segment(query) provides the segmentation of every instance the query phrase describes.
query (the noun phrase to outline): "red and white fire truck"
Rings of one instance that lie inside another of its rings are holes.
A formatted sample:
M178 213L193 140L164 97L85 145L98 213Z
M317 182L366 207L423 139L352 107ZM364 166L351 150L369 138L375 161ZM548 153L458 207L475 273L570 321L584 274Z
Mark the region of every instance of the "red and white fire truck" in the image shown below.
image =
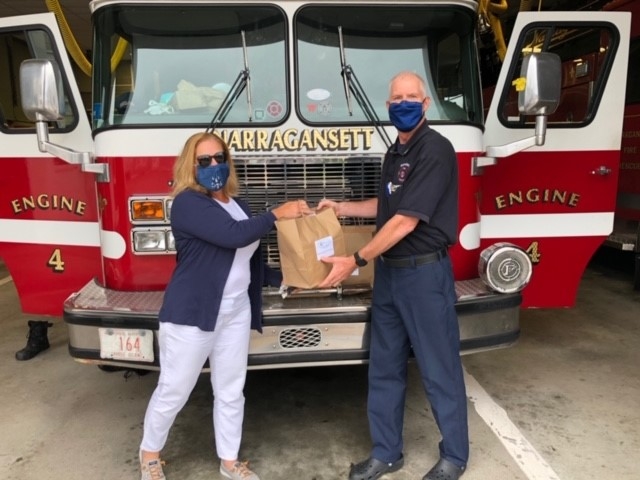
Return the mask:
M622 138L622 151L618 189L613 231L606 240L604 245L622 250L633 259L634 288L640 291L640 2L631 0L614 0L605 6L606 11L628 11L632 12L631 36L626 87L626 99L624 115Z
M24 312L62 316L68 327L70 355L81 362L136 368L157 368L157 313L176 258L170 227L172 164L188 135L212 127L226 138L233 153L242 186L241 193L257 213L287 199L359 199L375 196L384 153L394 134L385 110L389 79L400 70L414 70L426 78L431 105L427 115L430 125L450 139L458 154L460 182L458 243L450 250L455 270L462 349L467 352L509 345L518 338L520 308L571 307L586 264L612 230L616 198L629 41L630 14L617 12L520 13L515 24L485 121L478 63L478 1L467 0L188 1L96 0L90 3L94 33L91 86L80 89L53 13L0 19L0 166L0 254L13 278ZM252 369L366 362L371 290L346 286L338 290L299 293L284 298L275 290L264 289L264 333L252 335L249 363ZM261 244L270 265L279 265L276 235L270 235Z
M635 290L640 290L640 164L639 160L640 142L640 2L633 0L598 0L587 2L568 0L564 3L570 5L577 10L591 10L631 12L631 33L622 138L622 152L613 230L600 249L614 248L624 252L619 256L607 255L606 259L619 259L625 270L633 270L633 281ZM508 25L501 25L511 9L505 0L480 0L480 25L479 29L481 77L485 96L485 107L489 103L505 51ZM590 73L592 69L587 66L573 73L577 81L571 82L563 82L563 89L568 91L591 88L593 79ZM589 48L593 49L595 54L582 60L588 64L599 60L598 50L607 46L600 45L597 38L592 37ZM523 11L543 7L543 3L529 0L522 0L518 7ZM557 39L561 44L566 39ZM563 115L559 110L556 115Z

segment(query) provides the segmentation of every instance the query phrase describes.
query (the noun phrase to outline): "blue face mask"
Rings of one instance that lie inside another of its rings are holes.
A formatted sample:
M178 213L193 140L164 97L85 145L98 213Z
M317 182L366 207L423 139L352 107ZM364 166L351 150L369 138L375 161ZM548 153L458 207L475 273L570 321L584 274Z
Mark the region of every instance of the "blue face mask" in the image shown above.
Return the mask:
M228 179L230 172L228 164L223 163L217 165L206 167L197 166L197 180L200 185L210 191L219 191L224 187Z
M402 101L398 103L391 103L389 106L389 118L393 125L401 132L410 132L419 124L423 117L423 102L409 101Z

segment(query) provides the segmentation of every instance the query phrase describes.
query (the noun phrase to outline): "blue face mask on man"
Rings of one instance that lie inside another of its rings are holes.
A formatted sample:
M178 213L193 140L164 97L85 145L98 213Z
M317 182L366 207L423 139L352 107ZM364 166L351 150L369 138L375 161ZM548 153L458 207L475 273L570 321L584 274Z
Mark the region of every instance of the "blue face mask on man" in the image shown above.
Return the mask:
M413 101L402 101L398 103L391 103L389 106L389 118L393 125L401 132L410 132L419 124L423 117L423 102Z
M209 191L219 191L224 187L228 179L230 172L229 167L227 163L220 164L207 167L197 166L197 180L200 185Z

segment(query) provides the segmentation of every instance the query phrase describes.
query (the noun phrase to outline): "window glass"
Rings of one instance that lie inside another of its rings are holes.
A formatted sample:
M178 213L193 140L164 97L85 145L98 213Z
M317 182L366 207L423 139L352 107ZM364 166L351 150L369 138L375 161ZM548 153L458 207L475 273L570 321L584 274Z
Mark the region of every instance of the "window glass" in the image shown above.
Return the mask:
M105 8L98 12L96 23L97 33L93 116L95 127L124 124L132 125L157 124L209 124L226 100L230 102L224 125L240 125L254 122L266 124L281 122L287 115L286 23L283 12L277 8L260 6L242 7L211 6L205 7L187 6L183 7L154 5L150 7ZM112 73L109 64L120 39L127 41L126 52Z
M13 131L17 132L35 128L35 123L29 120L22 109L20 87L20 65L24 60L36 58L41 59L49 59L57 65L57 61L49 34L45 30L39 29L31 30L18 30L0 31L0 128L4 131L9 132ZM61 117L58 121L49 123L50 131L54 132L63 130L71 127L75 120L74 110L65 91L65 107Z
M512 126L522 125L531 126L535 121L535 117L521 115L518 110L517 100L518 95L512 82L520 76L520 68L523 58L532 52L547 51L558 54L562 63L561 95L559 104L555 112L548 117L548 126L553 127L584 125L590 122L596 110L610 67L617 44L613 31L606 25L576 25L558 26L549 27L539 27L525 31L519 40L517 50L521 56L516 66L510 73L511 80L505 83L506 91L501 100L501 121Z
M382 122L388 120L386 106L389 82L394 75L401 71L414 71L422 76L427 84L427 94L432 100L426 117L433 121L481 121L477 76L477 61L472 46L475 17L471 11L453 8L363 5L359 6L330 6L305 6L295 17L297 81L297 104L301 117L310 123L361 123L368 119L354 94L346 95L341 58L353 73L351 87L360 88L372 109Z

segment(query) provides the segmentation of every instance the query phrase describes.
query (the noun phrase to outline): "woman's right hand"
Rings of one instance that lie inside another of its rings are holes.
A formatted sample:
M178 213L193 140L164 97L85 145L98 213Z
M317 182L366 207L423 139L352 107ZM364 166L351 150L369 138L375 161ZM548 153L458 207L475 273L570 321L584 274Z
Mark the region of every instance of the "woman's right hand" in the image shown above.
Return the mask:
M305 200L298 200L294 201L290 201L278 206L272 210L277 219L288 219L297 218L305 214L311 213L311 211L307 204Z

